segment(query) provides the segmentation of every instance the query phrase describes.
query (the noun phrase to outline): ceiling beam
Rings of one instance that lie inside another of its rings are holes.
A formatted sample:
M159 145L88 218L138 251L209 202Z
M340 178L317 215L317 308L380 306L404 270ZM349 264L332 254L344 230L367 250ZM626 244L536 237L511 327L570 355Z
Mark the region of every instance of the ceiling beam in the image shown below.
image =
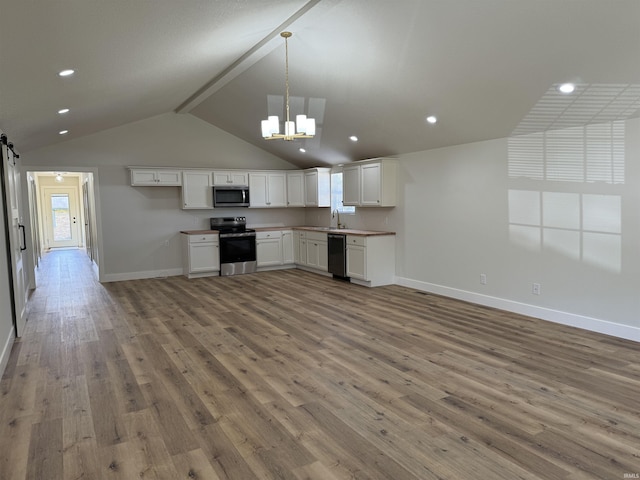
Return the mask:
M299 20L308 12L322 2L325 7L333 6L341 0L310 0L302 7L273 30L265 37L215 77L199 89L179 106L175 110L176 113L188 113L214 93L220 89L265 56L282 43L279 34Z

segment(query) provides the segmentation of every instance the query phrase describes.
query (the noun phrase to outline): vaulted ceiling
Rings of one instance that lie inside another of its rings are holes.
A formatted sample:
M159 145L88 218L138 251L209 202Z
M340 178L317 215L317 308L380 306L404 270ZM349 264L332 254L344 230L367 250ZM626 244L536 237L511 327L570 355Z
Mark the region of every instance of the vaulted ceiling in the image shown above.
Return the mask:
M577 83L580 101L573 101L573 123L633 117L640 115L640 4L639 0L250 0L90 0L18 1L0 0L0 126L22 153L166 112L194 115L252 144L300 166L327 165L376 156L388 156L511 135L558 94L554 87L563 82ZM316 118L318 129L314 139L266 142L260 135L260 121L269 115L283 115L285 43L278 34L285 29L294 33L289 42L291 113L307 113ZM61 78L56 73L68 67L77 70L73 77ZM439 119L433 126L425 121L429 114ZM60 108L70 108L69 114L58 115Z

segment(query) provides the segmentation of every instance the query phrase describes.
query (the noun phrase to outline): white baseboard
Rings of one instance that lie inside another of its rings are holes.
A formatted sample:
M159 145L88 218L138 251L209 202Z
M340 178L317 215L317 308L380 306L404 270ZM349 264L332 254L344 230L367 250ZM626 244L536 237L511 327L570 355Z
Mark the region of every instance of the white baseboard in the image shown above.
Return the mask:
M605 320L575 314L546 308L514 301L453 288L402 277L396 277L396 284L419 290L449 297L533 317L548 321L630 340L640 342L640 328L616 323Z
M1 378L5 370L8 363L13 344L15 339L15 329L12 327L8 336L5 342L0 355L0 378Z
M172 269L156 270L152 271L132 272L117 274L105 274L102 281L105 283L117 281L136 280L140 279L159 278L173 276L183 275L183 268L174 268Z

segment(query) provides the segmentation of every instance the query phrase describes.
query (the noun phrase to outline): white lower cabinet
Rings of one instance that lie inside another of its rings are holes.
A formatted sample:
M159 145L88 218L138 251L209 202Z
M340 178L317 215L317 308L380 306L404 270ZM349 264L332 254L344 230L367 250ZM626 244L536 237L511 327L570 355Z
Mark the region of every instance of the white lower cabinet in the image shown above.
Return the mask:
M190 278L218 275L220 270L219 251L219 241L218 234L206 234L183 234L183 267L185 275Z
M282 245L282 233L279 231L270 231L268 232L257 232L256 237L256 246L257 268L261 267L278 266L283 264Z
M366 246L354 243L354 244L347 244L347 276L354 279L367 280L367 253ZM364 236L361 241L366 241Z
M293 233L294 260L295 265L306 265L306 239L304 231L295 230Z
M328 271L328 256L327 233L323 232L304 231L300 232L299 243L299 258L297 264L325 272Z
M290 229L286 231L282 231L282 259L284 265L294 265L294 244L293 233Z
M381 235L367 236L347 235L347 276L351 278L351 282L372 287L393 284L395 275L395 235Z
M294 263L294 252L293 233L290 229L283 231L273 231L257 232L256 237L256 247L257 265L258 269L262 268L271 269L274 267L292 267Z

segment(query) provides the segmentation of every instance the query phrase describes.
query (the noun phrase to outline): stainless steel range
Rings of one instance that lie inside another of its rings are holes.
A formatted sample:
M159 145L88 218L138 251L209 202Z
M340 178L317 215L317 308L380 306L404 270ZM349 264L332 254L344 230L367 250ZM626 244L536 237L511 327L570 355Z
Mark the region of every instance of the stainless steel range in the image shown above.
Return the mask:
M217 230L219 234L220 258L220 275L223 276L250 273L256 272L256 235L255 230L246 228L246 217L215 217L210 219L211 230Z

